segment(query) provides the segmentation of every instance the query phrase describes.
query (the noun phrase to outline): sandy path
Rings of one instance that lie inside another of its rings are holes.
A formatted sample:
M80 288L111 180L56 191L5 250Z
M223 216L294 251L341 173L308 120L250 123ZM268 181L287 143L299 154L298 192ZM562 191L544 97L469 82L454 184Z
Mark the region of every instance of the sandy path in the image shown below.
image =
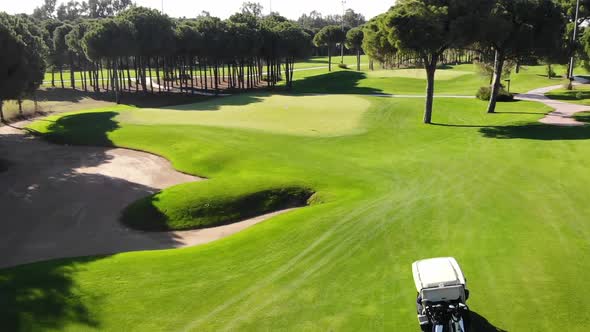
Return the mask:
M542 123L561 126L582 126L586 124L578 121L573 117L574 114L586 111L590 111L590 106L587 106L563 102L551 99L544 95L548 92L562 88L561 84L553 86L536 89L523 94L516 95L516 99L540 102L554 109L554 111L549 113L543 118L538 121Z
M9 162L8 170L0 173L0 209L2 213L0 239L0 267L4 267L56 258L106 254L129 251L184 247L211 242L235 233L285 211L273 213L230 225L196 231L151 233L134 231L123 226L118 220L120 213L127 205L140 198L170 186L202 179L175 171L166 159L150 154L126 149L66 146L51 144L39 139L26 136L21 130L6 126L0 128L0 156ZM27 124L22 122L13 126L21 127Z

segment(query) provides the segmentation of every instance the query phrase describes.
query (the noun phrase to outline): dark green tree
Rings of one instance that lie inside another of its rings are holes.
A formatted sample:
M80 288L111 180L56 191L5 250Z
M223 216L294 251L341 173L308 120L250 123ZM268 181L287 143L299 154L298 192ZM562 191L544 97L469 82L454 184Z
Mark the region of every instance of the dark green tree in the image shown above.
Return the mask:
M444 52L453 46L458 48L477 40L482 18L486 16L489 11L485 0L399 0L392 8L386 18L385 24L389 29L389 38L392 44L402 51L415 53L422 61L425 69L427 78L426 99L424 117L424 123L428 124L432 122L432 116L434 93L435 73L440 59Z
M361 53L364 36L363 30L360 28L353 28L347 32L346 39L346 47L355 51L357 58L357 71L361 71Z
M494 113L501 84L501 80L504 64L507 59L517 59L532 55L540 58L553 55L556 49L562 49L565 29L565 21L558 7L550 0L495 0L491 13L483 20L481 40L484 45L488 45L495 53L494 77L492 83L490 99L487 112Z
M331 71L332 65L332 51L338 43L343 43L345 39L345 34L341 27L342 26L332 25L322 28L315 36L313 42L315 46L320 47L327 47L328 51L329 65L329 71Z

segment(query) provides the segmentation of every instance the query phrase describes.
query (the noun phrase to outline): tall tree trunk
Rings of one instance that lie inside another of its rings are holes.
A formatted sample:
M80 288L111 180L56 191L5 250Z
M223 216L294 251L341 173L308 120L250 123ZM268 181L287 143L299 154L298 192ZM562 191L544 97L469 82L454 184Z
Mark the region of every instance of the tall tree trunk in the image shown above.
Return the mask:
M331 64L332 66L331 57L332 59L331 54L331 48L332 47L328 46L328 50L329 64L329 72L331 72Z
M114 84L113 89L115 93L115 100L117 104L120 104L120 97L119 80L117 76L118 75L117 66L117 60L116 58L113 62L113 72Z
M100 83L101 87L102 85L102 89L107 91L107 93L109 89L108 84L108 78L105 80L104 73L103 67L101 59L99 59L97 65L97 70L99 71ZM107 84L105 89L105 81L106 81Z
M434 96L434 92L435 76L437 61L438 60L436 55L431 55L431 59L428 59L428 57L424 57L424 63L427 76L426 98L425 107L424 120L423 120L425 124L432 124L432 117Z
M148 72L150 84L150 88L151 94L154 94L154 90L152 76L151 64L150 57L148 57L147 60Z
M487 113L495 113L495 110L497 101L497 97L501 87L501 78L503 67L504 61L505 61L504 57L504 53L502 51L496 50L495 53L494 76L491 88L490 99L487 111Z
M132 81L130 71L130 64L129 57L127 57L126 60L126 69L127 75L128 91L131 91L132 87Z
M75 75L74 64L73 55L70 55L70 75L71 86L75 91Z
M17 100L18 106L19 116L23 116L22 99L20 96Z
M5 123L5 119L3 111L3 101L4 100L0 99L0 121L1 123Z
M82 83L83 89L86 93L87 92L87 88L86 73L86 68L81 68Z
M64 84L63 75L63 70L61 66L60 67L59 71L60 73L61 88L63 89L65 88Z
M190 71L191 89L191 94L194 94L195 92L195 82L194 71L195 57L191 55L188 60L190 67Z
M55 87L55 71L53 66L52 65L51 72L51 86L54 87Z
M32 97L33 95L34 109L34 113L38 113L39 111L38 102L37 91L34 91Z
M158 88L158 92L160 93L162 92L161 89L160 72L159 56L156 56L155 60L156 68L156 76Z
M360 71L361 69L361 54L360 49L357 49L357 71Z

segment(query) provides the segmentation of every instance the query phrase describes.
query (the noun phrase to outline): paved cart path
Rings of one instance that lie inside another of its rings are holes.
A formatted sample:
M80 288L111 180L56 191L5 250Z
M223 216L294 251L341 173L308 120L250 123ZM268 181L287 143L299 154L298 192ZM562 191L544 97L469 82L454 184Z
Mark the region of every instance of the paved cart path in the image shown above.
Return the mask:
M551 99L544 95L548 92L562 88L561 84L547 87L536 89L523 94L516 95L516 99L540 102L554 109L554 111L550 112L543 118L538 121L542 123L561 126L582 126L586 124L578 121L572 116L580 112L590 111L590 106L574 104Z

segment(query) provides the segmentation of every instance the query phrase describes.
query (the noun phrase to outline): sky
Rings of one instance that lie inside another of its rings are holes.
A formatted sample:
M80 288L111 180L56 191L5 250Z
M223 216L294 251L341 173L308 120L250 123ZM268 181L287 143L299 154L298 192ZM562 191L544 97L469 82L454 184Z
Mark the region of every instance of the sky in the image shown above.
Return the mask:
M204 10L209 12L214 16L225 18L238 11L244 0L133 0L137 5L159 9L164 1L164 12L170 16L175 17L194 17ZM272 11L277 11L282 15L292 19L296 19L303 13L308 13L314 10L321 12L323 15L334 14L340 14L342 10L341 0L251 0L249 1L261 3L264 7L264 11L268 13L272 2ZM371 18L388 10L393 4L395 0L346 0L346 8L351 8L357 12L362 13L367 19ZM33 9L41 5L44 0L0 0L0 11L5 11L11 14L20 13L32 13ZM58 5L63 2L68 2L65 0L58 0Z

